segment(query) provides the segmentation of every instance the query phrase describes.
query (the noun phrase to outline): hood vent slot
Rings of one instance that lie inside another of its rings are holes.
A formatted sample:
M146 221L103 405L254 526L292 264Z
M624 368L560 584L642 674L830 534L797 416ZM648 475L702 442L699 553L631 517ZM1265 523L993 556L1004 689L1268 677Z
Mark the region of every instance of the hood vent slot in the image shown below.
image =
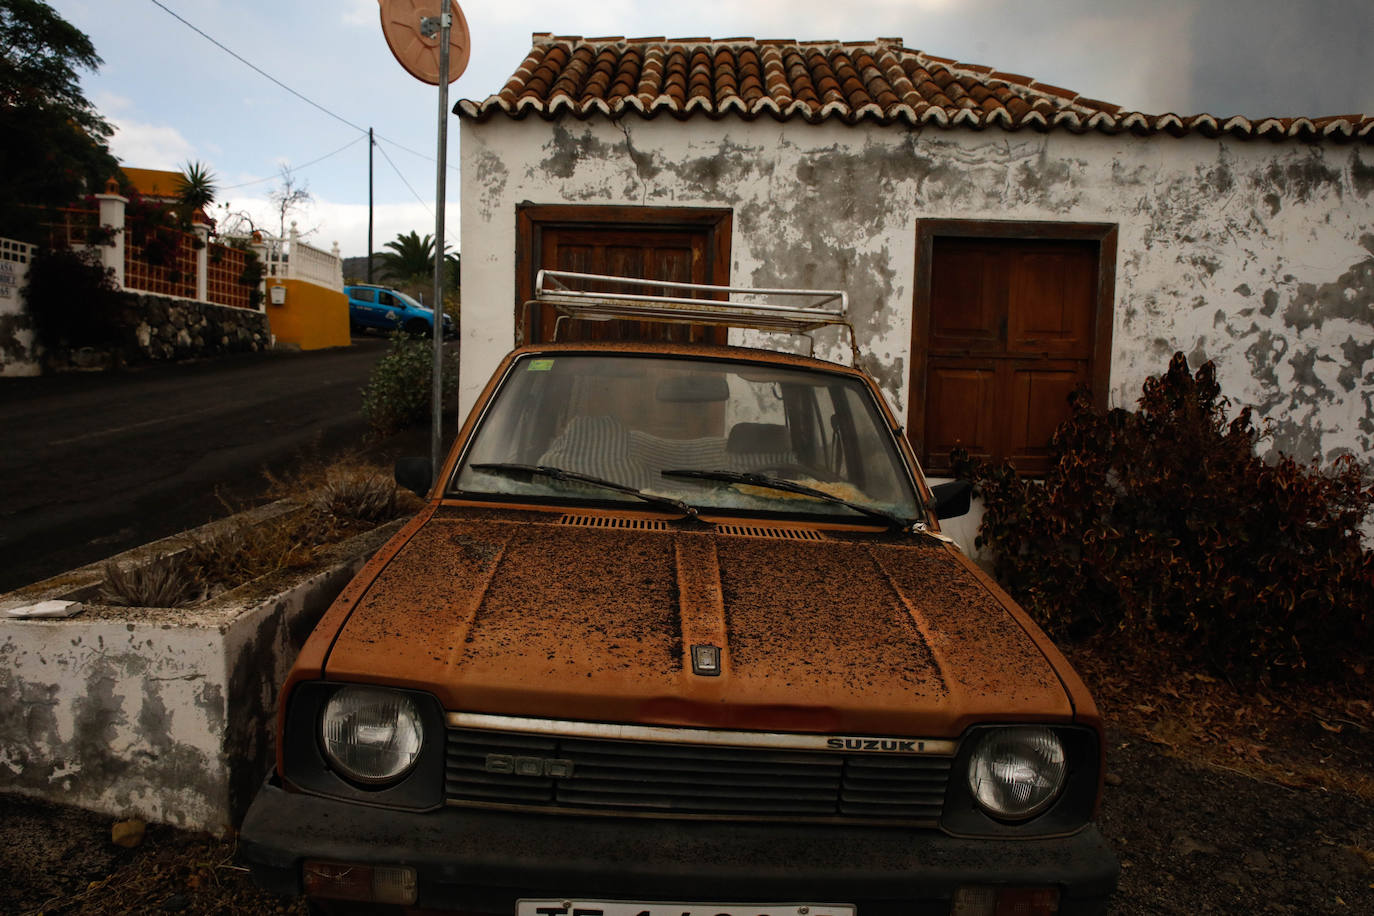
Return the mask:
M670 531L669 523L663 520L620 517L590 516L564 514L558 520L557 525L603 529L621 529L645 531ZM829 539L824 533L816 530L748 525L725 524L715 526L715 533L731 536L778 540L809 541L824 541Z
M571 526L610 529L626 529L648 531L664 531L669 530L668 524L661 520L613 517L568 515L564 514L557 524Z
M806 529L781 528L739 525L718 525L715 530L721 534L742 537L783 540L816 541L829 540L821 531Z

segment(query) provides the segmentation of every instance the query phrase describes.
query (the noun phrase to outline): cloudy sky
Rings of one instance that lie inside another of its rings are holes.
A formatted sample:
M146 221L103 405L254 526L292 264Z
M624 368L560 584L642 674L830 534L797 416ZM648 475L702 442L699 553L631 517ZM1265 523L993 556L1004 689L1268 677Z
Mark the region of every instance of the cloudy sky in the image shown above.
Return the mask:
M316 202L294 218L324 247L337 240L346 256L366 253L368 126L380 136L375 158L376 244L408 231L434 232L437 90L408 76L390 55L380 30L377 0L48 0L63 17L90 36L105 65L83 78L86 94L119 130L111 148L125 165L174 169L193 159L211 165L220 186L219 199L275 228L266 198L288 165ZM1374 32L1374 2L1359 0L754 0L693 0L689 3L606 0L583 4L537 0L501 0L463 8L473 37L471 64L450 90L452 98L482 99L498 90L529 50L531 32L592 36L645 35L861 40L901 35L907 47L1021 74L1147 113L1275 115L1374 114L1374 58L1366 48ZM457 121L450 118L447 238L458 248ZM309 101L292 94L178 20L176 15Z

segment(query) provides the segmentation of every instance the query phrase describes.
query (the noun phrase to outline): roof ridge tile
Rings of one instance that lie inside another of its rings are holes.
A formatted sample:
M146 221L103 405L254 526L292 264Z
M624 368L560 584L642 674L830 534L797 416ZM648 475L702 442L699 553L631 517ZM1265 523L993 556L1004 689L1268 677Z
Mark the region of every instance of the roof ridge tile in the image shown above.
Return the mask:
M692 116L793 119L816 123L834 119L850 124L865 121L951 128L1087 132L1221 136L1257 138L1374 142L1374 117L1360 114L1256 119L1198 114L1184 117L1172 112L1153 115L1137 112L1023 75L908 48L900 37L854 40L733 37L586 37L533 31L529 52L499 91L483 101L459 100L453 112L480 122L500 113L518 119L535 112L541 117L623 117L632 111L647 119L665 111L682 120Z

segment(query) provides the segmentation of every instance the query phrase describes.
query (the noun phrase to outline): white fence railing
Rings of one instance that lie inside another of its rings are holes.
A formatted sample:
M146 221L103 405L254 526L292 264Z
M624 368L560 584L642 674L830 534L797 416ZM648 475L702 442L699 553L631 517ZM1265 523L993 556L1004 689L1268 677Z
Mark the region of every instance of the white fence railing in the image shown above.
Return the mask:
M211 228L210 221L198 213L192 224L193 231L198 240L188 264L173 264L185 290L161 288L158 282L150 282L147 269L135 269L130 277L130 267L141 267L131 251L126 258L126 198L120 195L117 183L111 180L104 193L95 195L99 205L98 225L113 232L112 242L96 246L105 267L112 270L115 283L122 288L189 297L193 288L195 299L209 302L210 273L207 254ZM265 277L302 280L336 291L342 291L342 260L337 241L331 251L325 251L301 241L296 223L292 222L288 235L283 240L255 232L249 243L255 249L265 268Z
M254 240L254 244L264 265L266 277L306 281L336 291L342 291L343 285L342 260L337 242L333 246L331 251L325 251L300 240L297 224L293 222L285 239L261 235L261 241Z

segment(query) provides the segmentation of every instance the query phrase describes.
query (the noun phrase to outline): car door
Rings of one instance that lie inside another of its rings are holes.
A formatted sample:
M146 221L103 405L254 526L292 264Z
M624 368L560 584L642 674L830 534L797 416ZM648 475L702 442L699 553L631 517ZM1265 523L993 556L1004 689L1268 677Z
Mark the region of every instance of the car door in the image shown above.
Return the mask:
M376 325L374 317L376 290L364 288L351 288L348 290L350 321L354 324L365 327L372 327Z
M403 322L405 305L393 294L382 289L378 293L378 306L375 313L378 327L390 330L400 326Z

